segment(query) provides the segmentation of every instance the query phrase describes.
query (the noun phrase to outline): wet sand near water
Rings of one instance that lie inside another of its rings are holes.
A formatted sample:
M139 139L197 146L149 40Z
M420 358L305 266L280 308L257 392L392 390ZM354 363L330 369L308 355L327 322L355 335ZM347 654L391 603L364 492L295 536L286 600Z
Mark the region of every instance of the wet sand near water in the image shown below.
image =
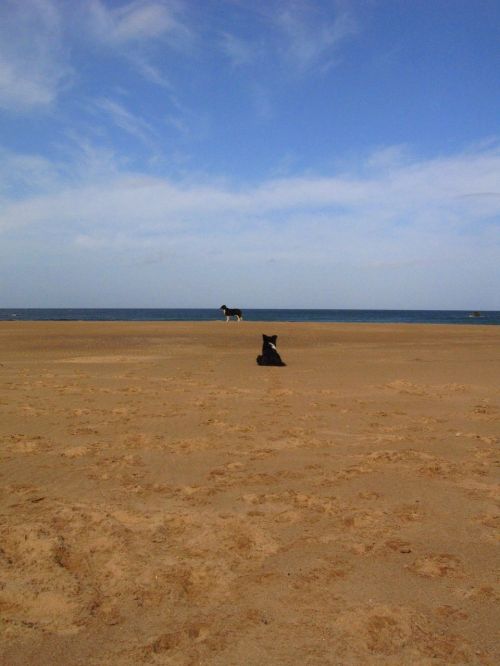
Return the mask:
M0 322L0 664L14 666L173 664L177 665L486 664L500 664L498 630L500 624L498 574L500 399L500 327L481 326L395 325L226 322L204 323ZM278 335L278 348L287 368L257 367L262 333Z

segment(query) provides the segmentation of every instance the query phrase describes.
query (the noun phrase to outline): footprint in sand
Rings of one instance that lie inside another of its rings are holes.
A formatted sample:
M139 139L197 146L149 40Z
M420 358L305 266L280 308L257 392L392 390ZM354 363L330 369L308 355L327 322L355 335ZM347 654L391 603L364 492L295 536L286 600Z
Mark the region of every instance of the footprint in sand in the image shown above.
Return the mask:
M386 606L360 607L341 613L335 622L336 629L341 633L341 642L354 646L360 656L372 654L389 656L400 652L411 641L414 632L412 626L413 614L409 609L401 608L393 608Z
M498 417L499 408L493 405L486 403L475 405L475 407L471 410L475 417L481 418L488 421L491 420L496 420Z
M7 437L6 438L4 452L6 451L14 453L28 454L33 453L37 453L40 451L50 449L50 444L41 436L35 436L29 437L22 435L12 435Z
M99 434L99 430L93 428L85 427L78 427L76 428L69 428L68 430L69 434L74 436L89 435L95 435Z
M450 619L455 621L468 619L469 615L461 609L455 608L449 605L443 605L436 608L434 612L438 618L442 618L447 620Z
M457 464L449 461L436 459L427 463L418 469L418 475L434 478L455 478L463 474L461 467Z
M486 514L477 516L476 521L488 527L500 531L500 514L496 513Z
M228 476L231 477L235 473L240 472L243 468L245 464L238 462L231 462L233 463L228 463L221 467L215 468L208 473L208 479L220 479L224 478Z
M455 578L463 576L463 569L462 564L459 558L450 554L431 554L417 559L407 568L420 576L428 578L451 577Z
M374 605L366 605L350 609L340 614L333 627L339 632L338 645L339 652L351 655L345 663L408 664L447 663L480 663L473 656L470 645L462 637L441 631L433 631L432 625L426 616L410 608L402 606ZM354 652L355 661L351 660ZM342 660L335 663L344 663Z
M475 521L484 527L482 538L486 541L496 544L500 543L500 514L496 513L491 513L489 514L482 514L476 517Z
M381 497L380 493L373 491L368 491L364 492L364 491L358 493L358 497L359 499L368 500L370 501L378 499Z
M414 522L418 522L422 521L424 517L424 513L419 507L414 504L405 504L396 508L394 512L395 516L400 519L400 521L409 523Z
M385 513L381 510L374 509L370 510L357 510L342 518L342 525L346 528L362 529L369 528L377 528L384 524L385 518Z
M405 380L395 380L381 387L390 389L395 390L400 393L414 395L423 396L427 395L426 387L421 385L415 384Z
M60 454L64 457L71 458L77 458L82 457L89 454L93 449L89 446L81 445L83 446L77 446L66 449Z
M143 647L140 651L143 658L149 662L152 654L160 655L164 653L170 653L181 650L183 655L187 655L189 650L193 648L196 644L203 643L210 638L210 643L212 650L216 644L218 649L222 649L227 642L219 636L212 636L208 625L200 623L188 623L178 630L165 633L162 634Z
M480 587L472 587L464 589L459 589L455 591L457 595L461 598L466 599L476 599L476 598L487 601L493 601L498 603L500 600L500 596L493 586L485 585Z
M389 540L385 542L385 546L394 552L398 552L404 554L408 554L412 552L411 544L409 542L399 539L392 539L394 540Z

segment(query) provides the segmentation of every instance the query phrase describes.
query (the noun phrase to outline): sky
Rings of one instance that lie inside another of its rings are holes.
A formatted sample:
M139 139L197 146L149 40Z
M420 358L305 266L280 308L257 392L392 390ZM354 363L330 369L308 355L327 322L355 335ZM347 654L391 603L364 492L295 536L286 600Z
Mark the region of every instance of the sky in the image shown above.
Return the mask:
M487 0L0 0L0 307L189 307L294 308L500 309L500 1Z

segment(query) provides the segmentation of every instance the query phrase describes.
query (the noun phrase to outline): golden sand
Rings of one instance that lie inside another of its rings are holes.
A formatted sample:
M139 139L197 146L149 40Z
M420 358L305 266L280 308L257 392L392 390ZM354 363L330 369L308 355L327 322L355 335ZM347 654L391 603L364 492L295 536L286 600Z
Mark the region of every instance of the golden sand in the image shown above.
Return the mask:
M494 563L498 562L498 449L500 429L500 328L480 326L229 323L149 323L5 322L0 325L0 435L1 449L0 596L1 664L11 666L194 664L249 666L351 664L500 664L496 635L500 622ZM268 368L255 364L263 333L278 335L278 349L288 367Z

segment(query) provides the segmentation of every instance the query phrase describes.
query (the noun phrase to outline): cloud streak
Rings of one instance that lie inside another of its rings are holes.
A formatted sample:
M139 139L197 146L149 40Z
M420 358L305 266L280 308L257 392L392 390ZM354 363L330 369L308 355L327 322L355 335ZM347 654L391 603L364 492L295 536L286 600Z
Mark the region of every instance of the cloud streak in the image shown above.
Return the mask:
M94 105L97 111L104 112L111 122L125 132L137 138L150 147L154 147L153 138L155 135L155 131L152 126L145 121L128 110L121 104L112 99L104 98L95 101Z
M19 3L8 0L0 4L0 107L10 112L28 112L40 109L47 109L54 103L61 91L71 80L73 72L68 62L63 44L63 21L57 5L49 0L25 0Z
M325 71L337 62L340 47L358 32L359 28L353 15L345 9L336 12L326 11L315 3L292 1L285 2L273 2L253 8L254 16L260 18L268 33L268 39L257 42L233 33L225 32L220 37L219 44L222 51L235 67L247 67L256 65L261 61L273 59L290 73L304 75L315 70Z
M189 31L177 17L174 8L174 3L167 3L159 1L136 0L114 8L108 8L99 0L94 0L90 3L88 16L90 28L97 39L109 45L120 46L168 37L172 42L189 36Z
M314 5L309 6L299 2L291 2L283 5L274 17L274 22L284 39L282 43L282 54L288 62L293 63L300 72L305 72L316 66L324 70L330 68L334 64L340 44L357 32L357 26L352 16L345 11L339 14L333 19L316 14Z

